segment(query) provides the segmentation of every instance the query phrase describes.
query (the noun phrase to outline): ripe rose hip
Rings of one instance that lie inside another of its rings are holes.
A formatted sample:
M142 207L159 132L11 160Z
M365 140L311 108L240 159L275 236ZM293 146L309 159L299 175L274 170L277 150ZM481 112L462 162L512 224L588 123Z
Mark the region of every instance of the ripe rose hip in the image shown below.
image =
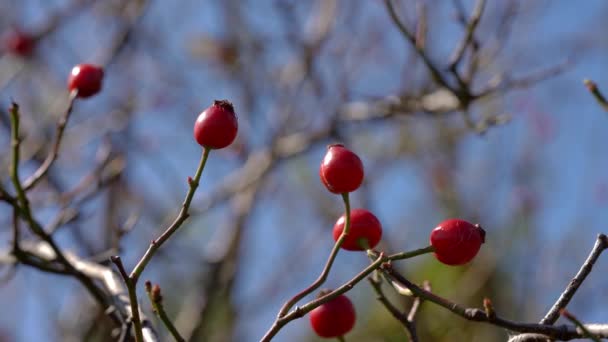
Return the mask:
M350 300L345 295L340 295L332 300L314 309L310 312L310 322L313 329L318 336L326 338L333 338L342 336L349 332L353 327L355 323L356 315L354 307Z
M382 235L382 229L380 221L370 211L363 209L355 209L351 211L350 219L351 217L350 229L341 247L346 250L353 251L359 251L366 250L360 245L360 240L366 240L368 248L374 248L380 240ZM333 237L336 242L344 230L345 223L345 213L338 220L334 226L333 231Z
M77 96L81 98L87 98L96 94L101 90L104 73L103 68L99 66L91 64L81 64L74 66L68 79L68 89L71 91L77 90L78 92Z
M28 34L24 32L17 30L12 30L14 31L7 32L4 37L4 46L7 51L12 54L23 57L29 57L33 52L35 44L35 38Z
M232 104L226 100L215 100L213 105L204 110L198 117L194 126L194 136L196 140L201 146L213 149L219 149L224 148L231 144L235 139L238 131L238 121Z
M430 244L434 247L436 258L441 262L448 265L460 265L465 264L472 260L476 255L485 239L485 231L478 225L474 225L466 221L457 219L450 219L440 223L431 233L430 238Z
M321 163L319 173L321 181L327 188L330 192L339 194L352 192L359 188L363 180L364 174L363 164L358 156L354 153L340 144L333 144L328 147L326 154Z

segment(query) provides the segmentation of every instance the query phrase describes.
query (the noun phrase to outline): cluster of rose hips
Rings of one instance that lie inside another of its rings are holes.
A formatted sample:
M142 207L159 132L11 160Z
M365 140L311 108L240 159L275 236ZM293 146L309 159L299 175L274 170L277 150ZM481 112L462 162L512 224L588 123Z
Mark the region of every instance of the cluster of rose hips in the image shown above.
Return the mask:
M486 234L481 227L460 219L450 219L440 223L431 233L430 242L434 254L439 261L448 265L462 265L472 260L478 252ZM347 195L360 187L364 178L364 170L362 162L356 154L340 144L334 144L329 146L320 166L319 173L321 181L331 193ZM199 115L194 124L194 138L205 150L226 148L235 140L238 129L238 121L232 104L225 100L216 101ZM356 315L353 303L344 295L340 295L316 308L310 312L310 322L314 331L321 337L329 338L342 337L354 327ZM373 249L380 242L382 235L382 226L377 217L366 209L358 208L350 211L350 225L340 247L349 251L363 251ZM102 67L90 64L79 64L73 68L68 80L68 88L76 97L85 98L93 96L101 90L104 72ZM346 227L346 213L338 219L333 228L333 239L338 242Z
M440 223L431 233L430 241L434 254L439 261L448 265L460 265L465 264L472 260L478 252L486 234L481 227L460 219L450 219ZM319 172L321 181L330 192L338 194L347 194L356 190L360 187L364 177L364 169L360 158L354 153L340 144L334 144L329 146L326 154L321 163ZM342 337L354 327L356 314L353 304L345 295L340 295L314 309L310 313L310 322L313 329L318 336L328 338ZM359 208L350 211L350 229L342 241L341 248L350 251L362 251L372 249L380 242L382 234L382 227L380 222L374 214L367 210ZM336 242L344 232L346 219L345 214L336 221L333 230L333 237Z

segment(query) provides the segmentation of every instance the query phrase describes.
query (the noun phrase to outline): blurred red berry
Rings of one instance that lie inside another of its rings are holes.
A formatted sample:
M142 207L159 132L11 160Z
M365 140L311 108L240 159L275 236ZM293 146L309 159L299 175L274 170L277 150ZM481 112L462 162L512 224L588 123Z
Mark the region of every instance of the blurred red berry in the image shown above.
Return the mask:
M194 136L196 140L201 146L213 149L219 149L224 148L231 144L235 139L238 131L238 121L232 104L226 100L215 100L213 105L203 111L198 117L194 125Z
M340 144L333 144L328 147L326 154L321 163L319 173L321 181L327 188L330 192L338 194L352 192L358 189L363 180L364 174L364 170L363 165L359 157L354 153Z
M35 45L35 38L27 33L17 30L13 30L6 33L4 37L4 47L6 51L14 55L22 57L28 57L32 55Z
M350 300L345 295L340 295L332 300L319 306L310 312L310 322L313 329L318 336L326 338L333 338L342 336L349 332L353 328L356 319L356 315L354 307Z
M466 221L458 219L450 219L440 223L431 233L430 238L430 244L434 247L436 258L441 262L448 265L460 265L465 264L472 260L476 255L485 239L485 231L478 225L474 225Z
M101 90L104 73L103 68L99 66L90 64L81 64L74 66L68 79L68 89L71 91L78 90L78 97L87 98L96 94Z
M363 209L355 209L351 211L350 218L351 219L349 232L340 248L351 251L361 251L366 249L360 245L360 240L365 240L368 248L374 248L380 240L382 235L382 229L381 224L377 217L367 210ZM333 230L333 237L336 242L344 230L345 222L345 215L342 215L335 224Z

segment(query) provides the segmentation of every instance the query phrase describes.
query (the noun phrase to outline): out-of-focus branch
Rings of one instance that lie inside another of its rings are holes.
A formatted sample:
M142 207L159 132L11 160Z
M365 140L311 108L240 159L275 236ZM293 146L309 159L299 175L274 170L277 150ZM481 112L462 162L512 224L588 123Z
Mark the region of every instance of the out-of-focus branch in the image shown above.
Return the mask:
M423 45L418 45L416 40L416 36L411 32L409 30L396 12L396 10L393 5L392 0L384 0L385 5L387 9L392 20L402 34L406 39L414 48L423 61L425 65L431 74L433 80L442 86L448 89L452 89L450 86L444 78L439 69L430 59L425 50Z
M467 24L466 23L465 33L462 39L454 51L452 57L450 58L449 69L456 73L457 68L463 57L465 53L467 47L473 42L474 38L474 34L483 13L485 6L486 0L478 0Z
M535 84L558 75L564 72L572 65L571 59L567 59L562 62L553 66L535 71L521 77L515 78L508 78L503 75L498 75L488 82L486 86L475 94L474 98L478 99L501 91L508 91L516 89L527 88Z
M608 102L603 94L598 87L596 83L586 78L583 82L586 87L600 105L605 111L608 111Z
M46 174L55 160L57 159L64 131L70 116L72 112L74 103L77 97L77 91L72 91L69 96L68 107L57 123L56 133L54 142L50 151L43 163L40 166L34 173L24 181L23 187L25 191L27 191L35 186Z
M103 299L107 300L108 306L106 306L108 314L117 321L122 322L126 320L122 317L130 317L131 306L127 294L127 292L119 276L109 268L96 263L85 260L66 250L64 254L67 260L80 272L85 276L98 281L103 285L104 292L109 297ZM47 242L42 241L34 243L23 241L20 244L20 249L24 252L39 260L53 261L57 256ZM158 341L157 335L146 316L141 313L145 342L154 342ZM14 264L18 259L9 251L0 252L0 263Z

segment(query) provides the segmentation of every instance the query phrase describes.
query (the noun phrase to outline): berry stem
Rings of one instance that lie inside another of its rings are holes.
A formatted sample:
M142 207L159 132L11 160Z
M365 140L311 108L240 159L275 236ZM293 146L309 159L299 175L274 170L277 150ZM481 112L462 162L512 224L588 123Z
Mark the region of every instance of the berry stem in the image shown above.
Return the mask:
M137 281L147 265L156 252L179 228L189 216L188 211L197 188L211 150L210 148L204 148L197 170L193 179L188 181L189 186L189 190L183 203L180 211L178 215L171 225L156 239L151 242L147 250L129 275L124 271L124 267L117 265L129 292L129 297L132 310L132 316L136 339L137 342L143 342L142 324L139 316L137 295L136 291ZM121 260L115 257L113 259Z
M337 340L341 342L346 342L346 338L345 340L344 336L339 336L338 335Z
M188 211L195 192L197 188L211 149L205 147L194 177L189 183L190 188L182 205L182 208L173 223L163 232L159 238L153 240L148 249L130 274L130 277L136 282L146 266L155 253L177 230L189 216Z
M350 229L350 213L351 209L350 206L349 193L341 193L345 207L345 223L343 232L335 243L329 256L325 266L317 279L307 288L297 294L283 305L278 314L278 318L284 317L296 303L307 295L314 291L324 283L330 271L334 261Z
M401 260L410 258L425 254L434 252L435 248L434 247L429 245L429 246L422 248L410 251L402 252L394 254L389 256L388 259L392 261L397 260Z

